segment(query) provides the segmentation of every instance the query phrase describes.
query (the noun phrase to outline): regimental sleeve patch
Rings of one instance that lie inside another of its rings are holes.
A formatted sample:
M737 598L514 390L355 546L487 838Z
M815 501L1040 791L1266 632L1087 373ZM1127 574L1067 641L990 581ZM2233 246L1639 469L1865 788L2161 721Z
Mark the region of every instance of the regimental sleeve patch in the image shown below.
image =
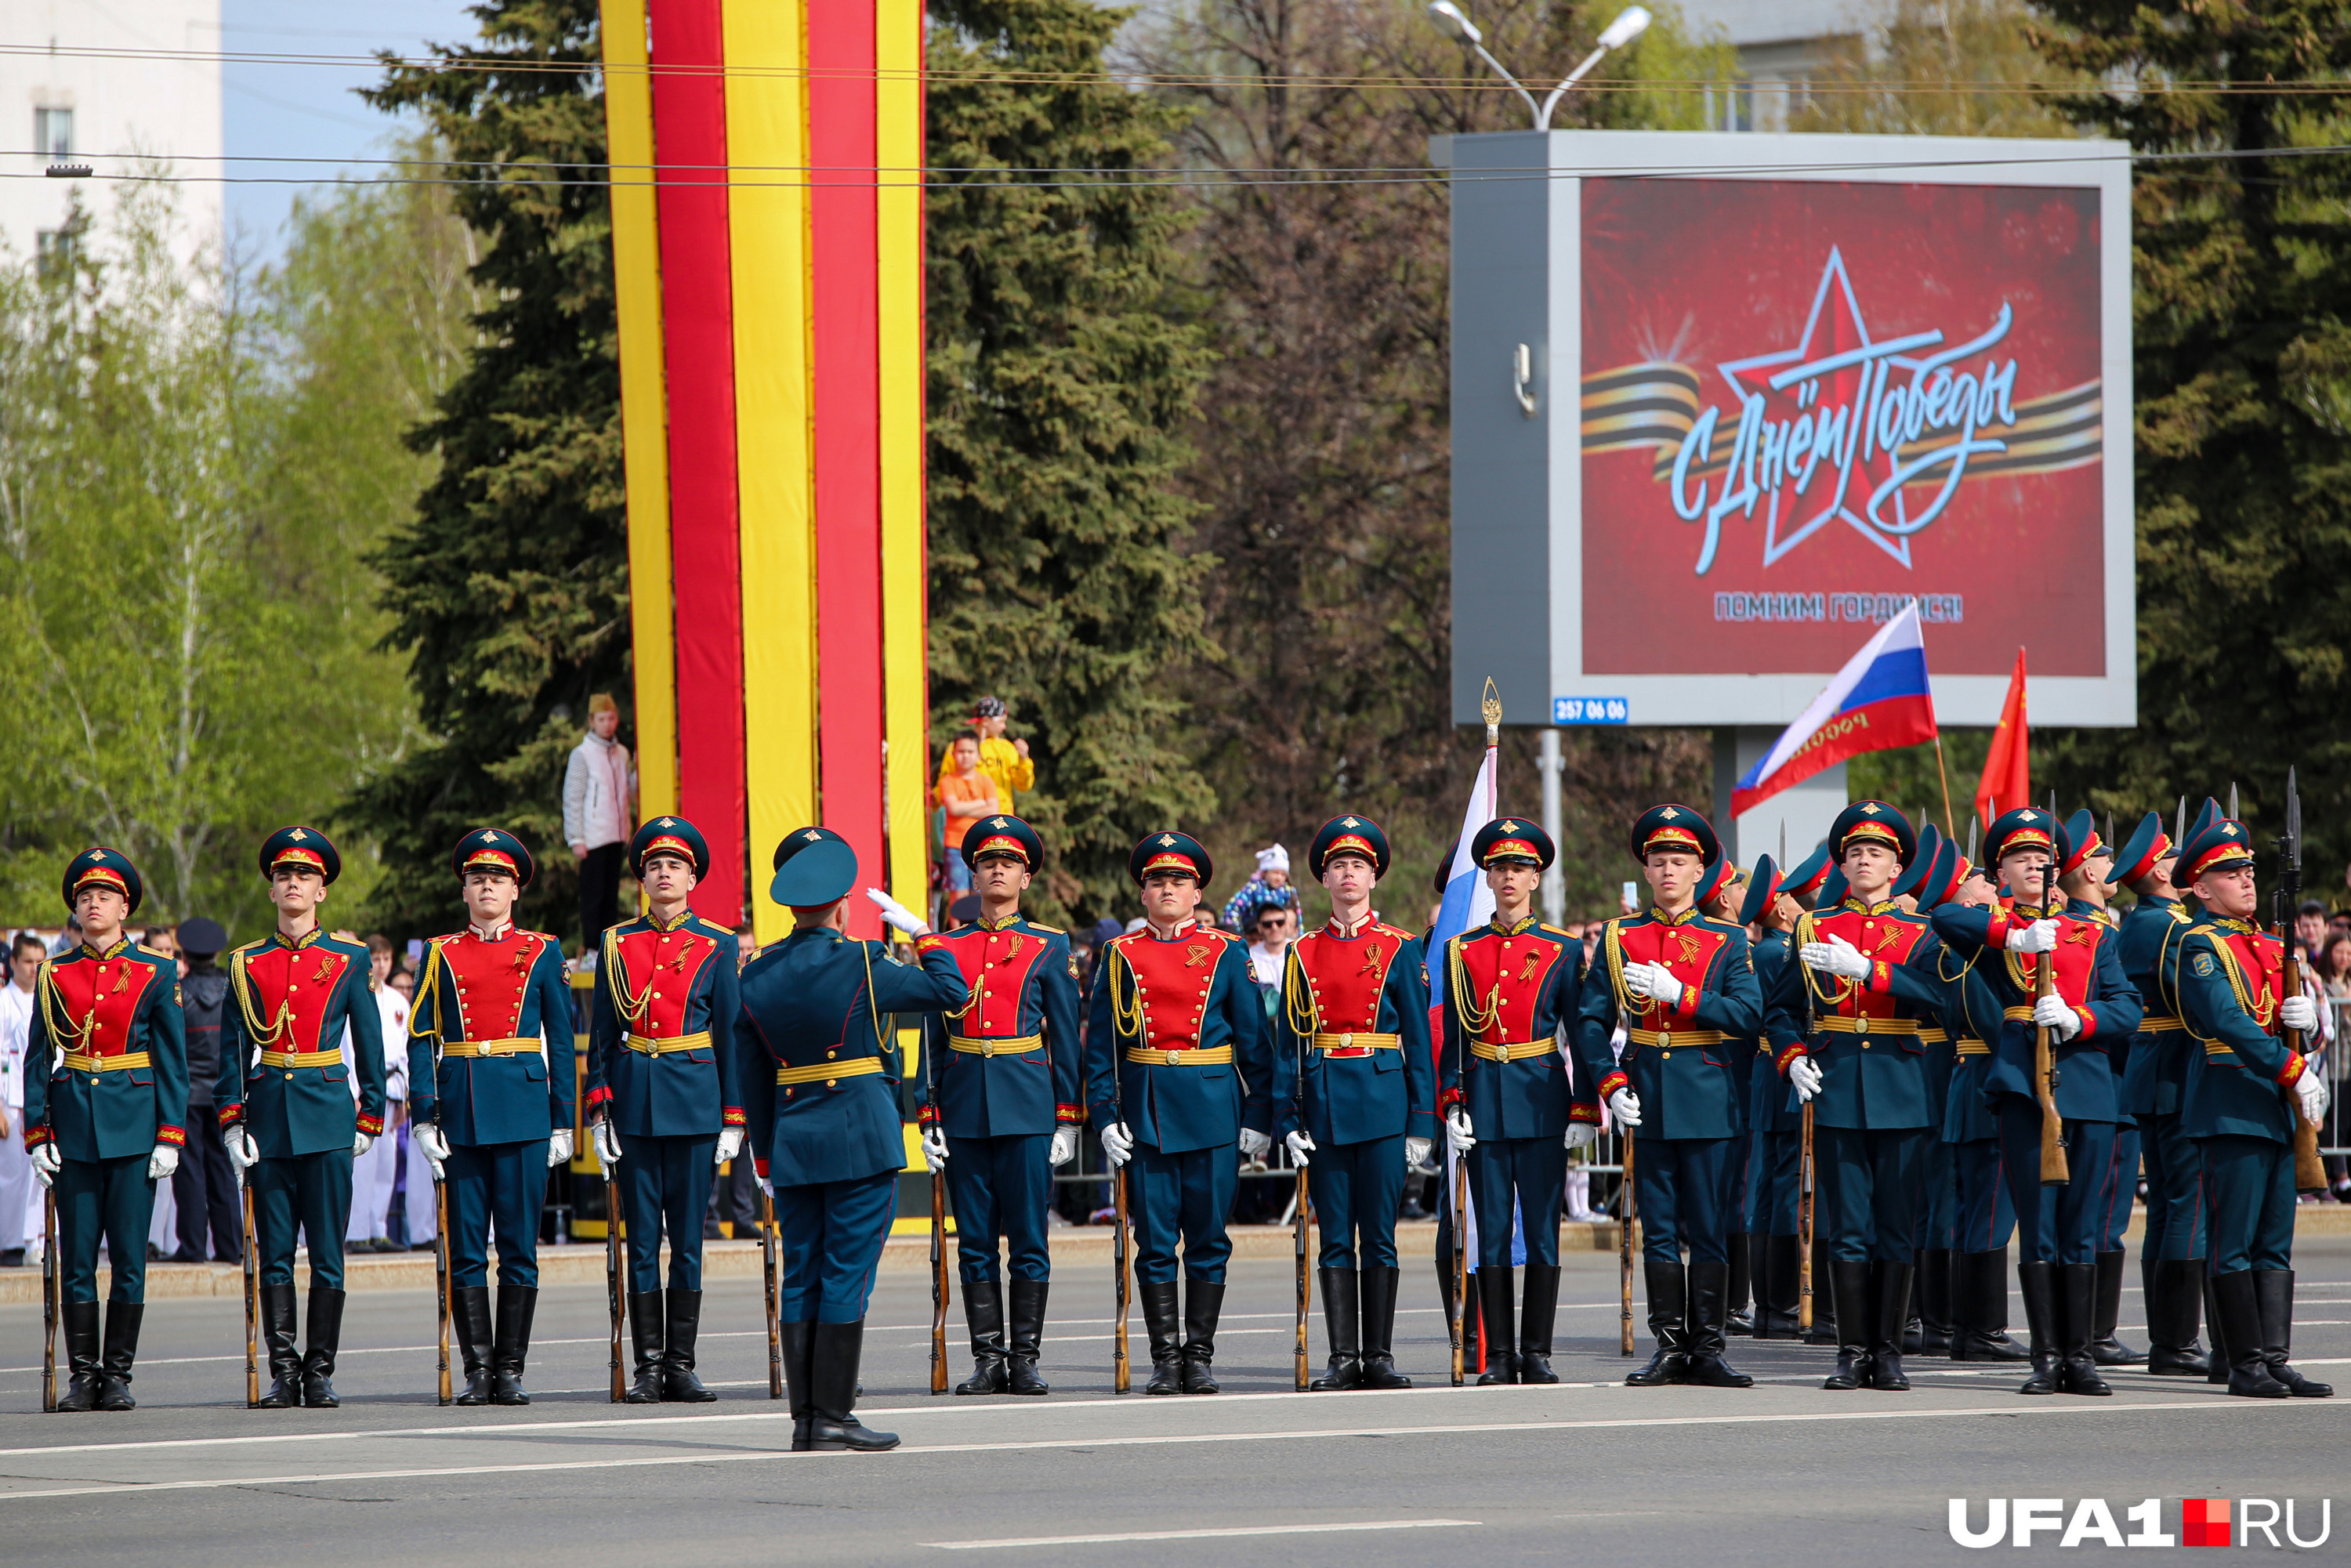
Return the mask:
M184 1006L183 987L179 981L174 982L174 1006Z
M2210 977L2215 973L2215 962L2209 954L2199 953L2191 957L2191 969L2199 977Z
M1067 956L1067 968L1069 976L1073 981L1081 979L1079 966L1073 952Z

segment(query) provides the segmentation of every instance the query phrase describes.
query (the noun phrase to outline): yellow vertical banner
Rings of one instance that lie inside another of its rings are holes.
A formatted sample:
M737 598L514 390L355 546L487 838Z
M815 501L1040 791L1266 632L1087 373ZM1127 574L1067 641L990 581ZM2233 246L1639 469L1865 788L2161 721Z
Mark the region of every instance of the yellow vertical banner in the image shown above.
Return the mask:
M920 0L875 0L880 465L885 728L890 887L900 901L919 908L927 888L930 768L927 749L926 617L925 530L925 359L923 219L924 111L922 76L924 9Z
M634 712L642 812L646 818L677 810L677 758L664 365L658 230L653 178L654 152L645 0L601 0L601 12L620 368L631 587Z
M762 945L788 933L791 916L767 895L773 846L794 826L818 821L810 326L805 18L802 0L722 0L722 28L727 75L726 99L738 478L746 755L753 921Z

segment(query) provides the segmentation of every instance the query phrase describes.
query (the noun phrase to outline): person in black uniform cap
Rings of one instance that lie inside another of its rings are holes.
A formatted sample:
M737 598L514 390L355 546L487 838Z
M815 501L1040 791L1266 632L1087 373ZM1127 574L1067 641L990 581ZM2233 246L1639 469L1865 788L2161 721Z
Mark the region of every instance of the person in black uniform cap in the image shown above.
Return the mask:
M189 1103L185 1126L194 1135L172 1177L179 1248L168 1260L178 1262L242 1261L240 1207L234 1170L223 1145L213 1091L217 1069L222 1013L228 993L228 979L216 962L229 941L220 924L197 916L179 923L174 936L189 967L182 985L189 1071Z

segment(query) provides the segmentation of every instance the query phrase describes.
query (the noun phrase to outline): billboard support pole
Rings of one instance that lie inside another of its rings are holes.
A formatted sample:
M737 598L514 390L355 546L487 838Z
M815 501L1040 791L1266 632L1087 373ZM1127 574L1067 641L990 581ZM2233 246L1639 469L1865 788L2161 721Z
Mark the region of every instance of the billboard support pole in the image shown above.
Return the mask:
M1541 800L1544 830L1555 846L1562 840L1562 768L1561 735L1557 727L1546 727L1540 731ZM1545 917L1552 925L1564 924L1564 873L1558 860L1544 873L1541 888Z

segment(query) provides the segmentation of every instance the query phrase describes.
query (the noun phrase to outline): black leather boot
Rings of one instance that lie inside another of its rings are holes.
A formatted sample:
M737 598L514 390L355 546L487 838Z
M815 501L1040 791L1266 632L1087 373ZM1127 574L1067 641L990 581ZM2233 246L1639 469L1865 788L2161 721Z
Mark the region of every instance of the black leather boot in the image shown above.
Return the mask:
M2226 1387L2231 1396L2275 1399L2290 1398L2292 1391L2272 1375L2262 1344L2261 1316L2253 1271L2239 1270L2211 1276L2215 1359L2225 1350L2230 1368Z
M1016 1279L1009 1282L1010 1324L1006 1367L1009 1393L1022 1396L1041 1396L1050 1394L1050 1386L1037 1374L1050 1282Z
M1725 1361L1729 1265L1693 1259L1687 1268L1688 1306L1687 1323L1687 1362L1683 1381L1701 1386L1737 1388L1751 1387L1755 1379L1734 1369Z
M2295 1276L2293 1270L2252 1270L2262 1358L2273 1379L2283 1385L2294 1397L2311 1398L2330 1397L2334 1392L2331 1385L2306 1378L2289 1364L2292 1317Z
M809 1433L810 1452L883 1452L899 1446L898 1435L867 1428L852 1415L864 1325L863 1320L843 1324L814 1323L811 1344L811 1406Z
M626 1306L633 1359L633 1378L631 1385L622 1396L622 1402L636 1405L659 1403L662 1397L664 1319L662 1291L629 1292Z
M1749 1233L1734 1230L1727 1239L1729 1256L1726 1292L1725 1332L1730 1335L1750 1336L1754 1331L1754 1322L1749 1308L1751 1282L1750 1275L1752 1252Z
M1660 1386L1684 1382L1688 1367L1688 1299L1685 1270L1678 1260L1650 1258L1643 1258L1648 1326L1656 1347L1646 1365L1629 1374L1625 1384L1637 1387Z
M1870 1264L1866 1260L1855 1262L1832 1261L1829 1274L1837 1334L1838 1355L1835 1370L1822 1385L1825 1390L1839 1391L1868 1387L1872 1377L1871 1355L1873 1316L1876 1305ZM1816 1294L1816 1324L1819 1301Z
M2212 1364L2198 1345L2206 1265L2199 1260L2155 1260L2145 1268L2150 1343L2147 1361L2148 1373L2158 1375L2207 1376Z
M1188 1275L1185 1279L1185 1341L1183 1348L1182 1391L1188 1395L1213 1395L1221 1391L1211 1373L1215 1346L1215 1337L1226 1287L1223 1282L1207 1282Z
M2208 1360L2207 1384L2225 1385L2231 1382L2233 1371L2232 1354L2224 1341L2225 1322L2208 1259L2200 1266L2206 1270L2202 1279L2202 1298L2205 1319L2212 1343L2212 1349Z
M1329 1354L1326 1372L1309 1385L1311 1391L1348 1390L1362 1386L1358 1276L1353 1270L1321 1269L1317 1271L1322 1296Z
M1770 1235L1763 1237L1762 1266L1759 1271L1758 1309L1755 1320L1755 1337L1792 1340L1801 1334L1797 1300L1800 1260L1797 1236Z
M967 1318L974 1362L973 1376L955 1387L956 1395L976 1396L1006 1393L1009 1385L1005 1365L1004 1316L1001 1286L996 1281L978 1281L964 1282Z
M1921 1324L1921 1337L1918 1354L1933 1356L1949 1355L1954 1346L1953 1250L1947 1249L1929 1249L1919 1254L1916 1280L1917 1315Z
M1876 1260L1870 1264L1873 1296L1873 1333L1870 1343L1870 1374L1867 1386L1881 1391L1910 1391L1911 1385L1901 1364L1902 1349L1908 1322L1914 1274L1913 1265Z
M2095 1254L2095 1313L2089 1355L2098 1366L2123 1366L2142 1364L2147 1360L2144 1354L2123 1344L2116 1336L2126 1253L2120 1249Z
M1362 1318L1362 1385L1376 1391L1411 1388L1411 1380L1396 1372L1392 1352L1393 1329L1400 1280L1400 1268L1394 1266L1367 1268L1361 1272Z
M2094 1263L2057 1265L2060 1311L2061 1390L2074 1395L2102 1396L2113 1394L2089 1354L2097 1313L2097 1265Z
M1835 1319L1836 1302L1833 1287L1833 1267L1826 1240L1816 1236L1813 1248L1812 1272L1813 1286L1813 1321L1812 1329L1804 1337L1804 1343L1825 1345L1838 1345L1841 1342Z
M64 1302L61 1312L69 1365L69 1383L56 1406L58 1413L85 1413L96 1409L100 1387L100 1308L97 1301Z
M1508 1264L1483 1268L1471 1277L1477 1287L1485 1337L1486 1370L1476 1379L1478 1386L1517 1384L1516 1338L1513 1329L1515 1312L1515 1272Z
M1143 1283L1139 1289L1148 1335L1154 1371L1144 1393L1155 1396L1171 1396L1184 1393L1184 1366L1182 1350L1182 1332L1177 1285L1174 1281L1162 1283Z
M1525 1280L1519 1330L1518 1379L1521 1385L1553 1385L1560 1380L1550 1365L1562 1270L1559 1265L1530 1263L1525 1266Z
M2062 1332L2056 1266L2049 1262L2020 1261L2017 1271L2028 1326L2032 1373L2019 1392L2033 1396L2053 1395L2059 1391L2059 1337Z
M336 1366L346 1292L342 1290L312 1285L308 1295L307 1348L302 1365L301 1387L303 1406L314 1408L339 1408L340 1402L330 1381Z
M130 1411L137 1406L129 1391L144 1310L143 1302L108 1301L105 1317L98 1409L104 1411Z
M2007 1252L2001 1249L1973 1252L1959 1252L1955 1259L1956 1333L1949 1356L1954 1361L2022 1362L2029 1359L2030 1352L2009 1337L2006 1332L2008 1319Z
M814 1323L809 1321L781 1322L779 1331L789 1407L794 1425L791 1449L796 1452L809 1451L813 1407L811 1392L813 1384L812 1355Z
M296 1287L290 1283L258 1286L261 1335L267 1357L272 1382L254 1407L263 1409L297 1408L301 1403L301 1360L298 1344Z
M533 1317L538 1292L538 1288L503 1284L499 1285L492 1356L492 1402L500 1406L528 1406L531 1401L521 1382L527 1361Z
M695 1372L695 1349L703 1292L673 1288L666 1292L665 1333L666 1341L662 1386L664 1401L698 1403L716 1401L717 1396L700 1383Z
M465 1385L453 1402L459 1406L478 1406L491 1402L492 1316L487 1285L452 1288L451 1312L453 1329L459 1343Z

